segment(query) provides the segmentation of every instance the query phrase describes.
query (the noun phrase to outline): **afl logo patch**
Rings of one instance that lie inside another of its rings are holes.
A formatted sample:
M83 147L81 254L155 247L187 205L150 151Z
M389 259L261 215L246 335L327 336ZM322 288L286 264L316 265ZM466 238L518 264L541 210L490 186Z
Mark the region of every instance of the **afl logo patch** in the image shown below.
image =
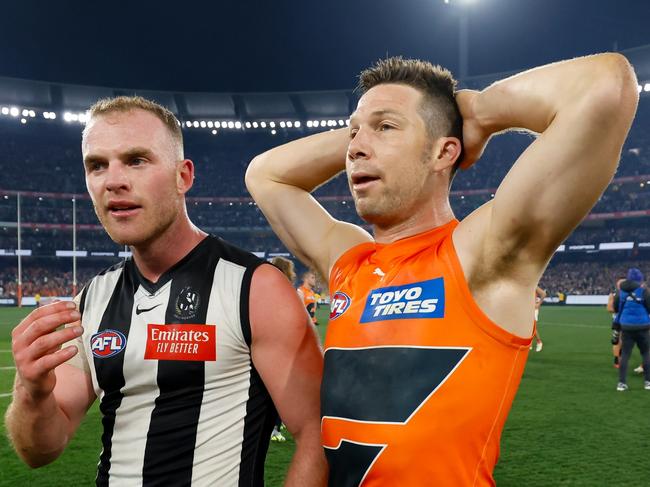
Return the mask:
M331 310L329 319L333 320L337 318L343 314L349 307L351 303L351 298L343 292L337 292L332 296L331 303Z
M175 317L180 320L185 320L194 318L197 314L200 303L200 295L189 286L185 286L180 292L176 299L174 313Z
M93 355L98 358L107 358L118 354L123 351L126 346L126 338L124 334L119 331L110 329L94 334L91 338L91 350Z

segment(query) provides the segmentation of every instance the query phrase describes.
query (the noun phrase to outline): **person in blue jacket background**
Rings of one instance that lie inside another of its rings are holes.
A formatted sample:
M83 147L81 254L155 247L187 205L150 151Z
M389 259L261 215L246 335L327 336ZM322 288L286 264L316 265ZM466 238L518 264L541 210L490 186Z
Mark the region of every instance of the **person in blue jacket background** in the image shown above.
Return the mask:
M620 284L620 288L614 299L614 309L617 313L615 320L620 325L622 332L622 349L619 370L619 381L617 387L617 391L627 391L628 387L626 379L629 360L635 343L640 350L643 362L645 384L644 389L650 391L650 293L645 286L643 273L637 268L630 268L627 273L627 279Z

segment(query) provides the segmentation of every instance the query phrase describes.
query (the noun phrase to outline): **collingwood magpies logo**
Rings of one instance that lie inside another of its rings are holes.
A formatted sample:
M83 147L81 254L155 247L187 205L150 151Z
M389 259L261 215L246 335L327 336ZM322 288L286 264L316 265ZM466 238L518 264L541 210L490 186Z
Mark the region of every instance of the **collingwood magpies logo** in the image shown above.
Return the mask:
M189 286L185 286L176 298L174 315L176 319L184 320L194 318L197 314L200 303L200 295Z

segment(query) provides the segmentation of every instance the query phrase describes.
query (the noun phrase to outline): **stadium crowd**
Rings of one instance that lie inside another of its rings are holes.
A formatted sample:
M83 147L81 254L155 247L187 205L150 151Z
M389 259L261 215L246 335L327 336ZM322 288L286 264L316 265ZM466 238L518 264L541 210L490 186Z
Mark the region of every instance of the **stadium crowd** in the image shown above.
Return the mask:
M124 249L113 243L99 226L86 191L79 147L80 139L79 126L63 124L29 124L22 126L1 122L12 136L0 138L0 168L3 178L0 188L0 249L11 251L17 248L16 223L17 207L15 195L1 191L57 192L57 197L25 194L21 200L21 220L24 225L21 234L21 247L32 251L33 256L44 256L49 258L26 268L23 275L24 293L39 292L43 295L54 295L72 287L72 274L67 269L71 267L69 258L54 259L56 250L72 250L72 230L67 225L73 224L71 196L77 193L75 218L78 225L76 249L91 252L111 252L113 257L90 257L78 281L118 260L118 252ZM220 131L216 137L204 130L188 129L184 131L187 156L196 163L196 180L187 200L190 218L200 227L252 251L271 253L286 252L285 248L270 230L267 221L246 192L243 182L245 170L254 155L278 144L304 135L304 131L278 129L276 136L264 131ZM454 181L451 204L459 220L493 197L492 191L508 170L510 165L529 143L531 135L507 134L496 139L489 145L481 163L459 173ZM608 294L614 279L628 264L603 262L600 257L596 260L575 262L565 259L554 259L542 280L542 285L552 294ZM634 219L611 218L582 225L566 239L566 245L598 244L604 242L650 242L650 229L642 217ZM616 178L650 175L650 135L642 128L650 122L650 104L642 102L622 155ZM650 177L617 182L612 183L592 213L650 210ZM345 177L339 176L317 189L315 193L327 210L340 219L362 224L351 201ZM15 295L15 257L0 257L0 297ZM633 259L629 251L623 259Z

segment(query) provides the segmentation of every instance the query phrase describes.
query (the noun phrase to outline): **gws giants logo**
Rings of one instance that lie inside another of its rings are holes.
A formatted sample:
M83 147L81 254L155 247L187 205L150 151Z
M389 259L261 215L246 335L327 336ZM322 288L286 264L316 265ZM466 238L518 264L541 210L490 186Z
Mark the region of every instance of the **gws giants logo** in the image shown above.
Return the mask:
M198 311L200 303L200 295L189 286L185 286L181 291L176 299L175 306L175 311L174 315L177 319L184 320L190 319L195 317Z
M343 314L349 307L351 303L351 298L342 292L337 292L332 296L331 303L331 310L329 319L332 320L337 318Z
M124 334L119 331L108 329L94 334L91 338L91 350L94 356L98 358L107 358L119 354L126 346L126 338Z

